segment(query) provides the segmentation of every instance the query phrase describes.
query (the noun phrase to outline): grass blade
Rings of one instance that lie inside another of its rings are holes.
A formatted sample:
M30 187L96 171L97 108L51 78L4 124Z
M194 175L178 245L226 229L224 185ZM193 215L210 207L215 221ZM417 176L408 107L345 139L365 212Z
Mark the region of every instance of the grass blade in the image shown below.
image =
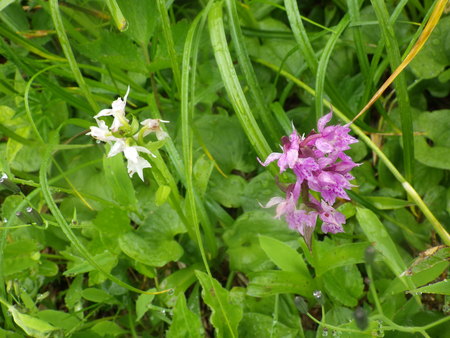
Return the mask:
M260 158L266 158L271 150L257 123L249 106L238 79L230 54L227 43L224 29L222 7L222 3L214 3L208 17L208 21L211 41L217 64L227 92L229 96L231 103L246 134L257 153Z
M115 0L106 0L106 4L108 8L119 31L123 31L127 29L128 24L125 17L124 17L122 12L120 8Z
M64 28L61 16L59 11L58 4L58 0L49 0L51 14L54 24L61 46L66 57L75 79L94 112L96 112L99 110L98 106L96 102L92 96L89 88L85 82L77 63Z

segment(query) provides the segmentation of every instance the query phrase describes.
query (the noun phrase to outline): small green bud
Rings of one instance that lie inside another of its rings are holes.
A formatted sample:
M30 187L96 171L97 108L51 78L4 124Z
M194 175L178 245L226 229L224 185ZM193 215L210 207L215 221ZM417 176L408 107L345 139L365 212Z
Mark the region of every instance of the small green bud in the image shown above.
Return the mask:
M26 213L30 220L40 226L44 225L44 222L40 215L36 210L31 207L27 207L26 209Z
M313 293L314 298L317 300L318 304L322 306L325 305L325 298L323 294L320 290L315 290Z
M355 309L354 315L355 321L358 328L363 331L364 330L368 327L368 319L366 311L361 307L359 307Z
M297 308L300 313L305 314L308 312L308 305L304 298L300 296L296 296L294 299L294 302Z
M0 179L0 185L6 189L14 193L18 193L21 191L18 185L11 181L6 174L3 174Z
M32 223L32 222L26 213L24 213L20 211L16 212L16 214L17 218L25 224L29 224Z

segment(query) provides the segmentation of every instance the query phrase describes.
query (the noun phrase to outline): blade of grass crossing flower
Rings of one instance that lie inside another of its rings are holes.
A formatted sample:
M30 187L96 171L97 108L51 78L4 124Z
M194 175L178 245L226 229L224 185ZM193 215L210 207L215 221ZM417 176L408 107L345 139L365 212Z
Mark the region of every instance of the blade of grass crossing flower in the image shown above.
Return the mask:
M157 0L158 9L162 22L162 28L164 37L167 47L167 51L169 55L170 60L173 74L175 81L176 87L179 91L180 87L181 78L180 73L179 64L176 53L169 18L166 7L166 0Z
M49 147L46 152L40 168L39 176L42 192L43 195L48 207L52 213L64 234L85 259L96 269L104 274L109 279L113 282L126 289L137 293L150 294L159 294L170 290L161 291L154 293L143 291L132 286L124 282L107 272L95 261L93 257L70 228L56 204L50 192L47 174L52 156Z
M106 4L111 15L119 31L124 31L127 29L128 25L127 21L122 12L120 8L115 0L106 0Z
M403 151L403 163L404 163L406 179L411 182L413 171L414 149L413 136L413 129L410 105L406 81L404 74L399 73L394 84L396 90L400 115L402 131ZM401 58L399 48L393 27L390 23L387 9L385 3L379 0L371 0L372 3L381 28L383 39L385 40L386 50L390 63L393 72L401 64Z
M65 56L66 57L74 77L82 92L86 98L92 109L96 112L99 110L98 106L91 93L90 90L85 82L77 63L64 28L61 15L60 14L58 6L58 0L49 0L50 8L50 12L59 40Z
M349 15L347 14L342 18L340 22L335 28L335 29L324 48L318 64L317 72L316 77L316 88L315 105L316 117L317 121L322 115L323 109L323 104L324 88L328 63L334 48L339 38L343 32L350 22Z
M250 58L248 53L240 25L235 0L225 0L229 21L229 26L240 67L241 67L248 85L256 104L258 113L265 128L269 134L272 142L278 142L280 138L279 132L276 127L276 122L266 104L264 101L264 95L260 86L254 70L251 64Z
M218 67L228 95L241 125L255 150L257 154L260 158L265 158L272 152L254 117L244 94L235 70L228 47L224 29L222 7L222 2L213 4L208 16L208 22L211 41ZM276 173L275 167L271 166L273 173Z
M393 175L402 185L408 195L417 205L424 215L430 222L445 244L450 246L450 235L441 224L427 206L417 192L401 174L394 165L377 145L365 134L363 130L353 123L349 126L358 136L360 140L367 144L372 151L377 154L380 159L386 166ZM315 95L315 91L313 89L293 75L284 70L279 70L278 66L269 63L261 59L254 60L275 71L279 71L281 75L292 81L301 88L313 96ZM334 114L348 124L350 121L345 114L335 107L333 107ZM331 103L324 99L324 104L331 109Z

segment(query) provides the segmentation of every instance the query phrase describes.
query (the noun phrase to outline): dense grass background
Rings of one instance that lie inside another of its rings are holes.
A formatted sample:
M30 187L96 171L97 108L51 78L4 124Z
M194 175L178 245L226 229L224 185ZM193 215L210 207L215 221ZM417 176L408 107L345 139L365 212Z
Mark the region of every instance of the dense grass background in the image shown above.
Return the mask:
M450 291L448 276L450 205L450 140L448 132L450 128L450 22L447 1L300 1L206 1L122 0L88 1L24 1L4 0L0 2L0 167L22 192L0 191L2 222L0 228L0 335L9 337L34 336L108 337L113 336L150 337L300 337L327 336L446 337L449 331ZM271 197L283 195L275 181L292 182L290 174L279 175L277 166L261 167L256 161L279 149L280 139L295 127L302 134L314 129L319 118L333 107L335 123L345 124L354 118L369 103L351 128L360 141L348 152L355 161L363 164L352 171L355 179L350 202L341 201L338 209L348 217L344 234L324 235L318 225L310 251L299 234L289 230L284 221L274 219L274 210L261 208ZM171 122L163 125L170 137L161 143L153 140L146 144L158 157L149 159L154 168L144 170L145 182L136 177L129 179L122 156L107 158L108 147L84 135L95 123L93 116L119 96L123 97L129 85L128 118L161 118ZM30 206L39 212L45 224L26 224L15 215ZM394 81L373 105L371 98L392 73ZM409 57L414 59L403 71L397 67Z

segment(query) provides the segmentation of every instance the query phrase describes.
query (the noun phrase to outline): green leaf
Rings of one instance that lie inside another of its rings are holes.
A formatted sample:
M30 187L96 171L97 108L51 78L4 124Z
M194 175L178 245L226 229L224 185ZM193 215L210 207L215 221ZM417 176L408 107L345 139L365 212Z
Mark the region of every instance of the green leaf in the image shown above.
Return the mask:
M48 260L42 260L39 265L39 274L46 277L52 277L57 275L59 271L58 265L52 261Z
M292 338L297 337L298 331L294 329L289 327L278 321L275 322L273 317L259 313L245 313L241 322L239 326L239 336L251 338L266 337L270 335L270 337L281 337L285 338L292 337Z
M65 330L70 330L76 327L81 321L75 316L73 314L60 311L52 310L45 310L41 311L37 314L39 318L57 327L61 328Z
M231 228L224 233L224 240L228 247L227 251L230 258L230 263L231 269L244 272L259 271L271 268L273 265L267 257L259 243L258 234L270 236L284 242L289 242L296 243L298 238L298 234L288 228L287 224L282 221L274 219L267 211L259 210L245 213L237 219Z
M144 294L140 294L136 302L136 322L138 322L145 314L149 309L149 307L154 299L155 295ZM149 292L155 291L155 289L148 289L150 290L146 290Z
M357 212L356 216L360 225L370 242L374 244L375 249L382 254L386 263L397 277L401 275L401 274L406 268L405 264L396 247L395 244L382 224L374 213L367 209L357 208Z
M81 295L84 299L97 303L116 304L118 304L118 301L111 295L105 291L101 289L95 288L87 288L82 290Z
M424 132L426 136L415 136L414 140L416 149L415 154L418 161L428 166L443 169L450 169L450 158L448 154L450 151L450 142L448 136L448 131L450 127L450 110L439 110L437 111L423 113L415 120L415 129L419 132ZM431 140L432 144L431 147L427 141L427 139Z
M366 242L349 243L338 246L332 246L325 242L316 242L314 251L313 252L315 272L319 277L327 271L342 266L363 263L365 250L369 247L370 243Z
M347 265L330 270L323 274L322 279L324 283L325 289L332 299L335 299L344 305L350 307L355 307L362 296L363 295L364 285L362 277L358 269L355 265Z
M29 336L41 338L46 337L50 332L59 329L50 324L46 321L24 314L20 312L13 306L9 306L8 310L12 315L15 323L26 332Z
M249 282L247 294L251 296L260 297L264 297L277 294L284 293L299 294L303 296L310 297L315 289L315 282L308 276L299 273L284 271L275 270L271 271L266 271L249 273Z
M97 270L90 263L76 256L75 256L77 260L75 264L66 270L63 274L67 276L71 276ZM97 263L106 268L110 271L117 263L117 256L108 251L103 252L92 257ZM70 258L74 259L74 256L70 256Z
M280 190L277 186L273 176L269 171L265 171L253 178L245 187L244 194L241 199L242 201L242 207L245 212L253 210L261 210L261 204L266 204L271 198L275 196L280 195Z
M101 336L122 336L122 337L128 333L129 332L123 329L117 324L113 322L109 321L101 321L101 322L94 325L91 329L94 332Z
M205 334L201 323L200 317L191 311L187 306L185 297L183 293L178 297L178 299L173 311L173 318L172 323L169 329L166 333L166 337L170 338L187 337L201 337Z
M38 261L36 258L35 254L39 252L38 249L37 244L34 240L30 239L24 239L7 244L4 250L3 255L3 274L6 276L10 276L18 273L30 268L38 268Z
M377 209L384 210L388 210L404 208L415 204L412 202L394 198L390 197L378 196L367 196L366 199L374 205Z
M105 176L113 192L114 196L114 200L118 203L128 208L136 208L137 201L133 185L125 167L124 162L122 154L111 157L104 157L103 164L105 172Z
M251 149L244 133L236 117L230 117L222 115L202 115L194 124L196 133L200 136L199 141L205 146L223 172L227 174L234 169L246 172L252 171L256 166L255 156Z
M410 291L410 293L415 293L413 292L421 293L425 293L440 294L450 296L450 286L449 279L447 279L442 281L432 284L413 290Z
M420 52L416 55L409 65L414 74L421 79L427 79L437 77L450 63L450 56L449 58L450 46L448 43L450 28L450 17L443 17L438 23L432 33Z
M203 289L202 292L202 297L205 303L208 305L212 312L210 320L212 324L215 328L217 337L238 337L238 325L242 318L243 314L241 307L230 302L229 292L225 289L214 279L203 272L199 271L196 271L196 275Z
M146 46L152 36L160 17L156 13L156 1L124 0L119 0L118 3L127 21L128 25L125 33L128 35L140 45Z
M132 229L130 226L130 221L126 212L120 209L116 208L107 208L100 211L97 215L93 221L94 226L99 232L100 237L102 242L106 247L110 251L117 254L121 251L118 247L118 238Z
M310 274L302 255L288 245L274 238L262 235L259 235L259 240L261 247L270 259L281 269L285 271L296 272L302 274L306 276L310 276Z
M244 190L247 183L243 177L236 175L228 175L226 178L218 174L213 176L209 183L209 189L208 194L214 199L225 207L228 208L236 208L240 207L242 202L242 198L244 194Z

